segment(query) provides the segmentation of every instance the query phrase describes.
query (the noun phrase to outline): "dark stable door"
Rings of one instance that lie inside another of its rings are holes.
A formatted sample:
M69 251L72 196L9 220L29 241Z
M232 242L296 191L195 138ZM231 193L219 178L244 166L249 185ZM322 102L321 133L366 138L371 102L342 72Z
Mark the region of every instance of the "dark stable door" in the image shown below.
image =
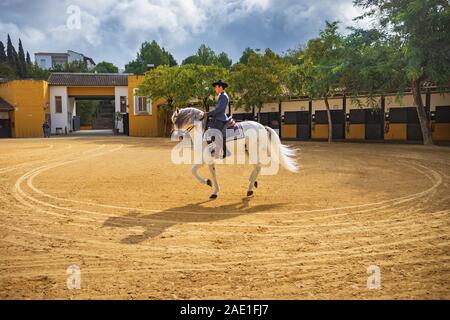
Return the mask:
M345 112L342 110L331 110L331 115L333 127L333 139L345 139Z
M383 123L383 115L381 110L367 109L365 111L365 139L368 140L383 140L383 130L384 132Z
M11 138L11 133L10 120L8 119L0 119L0 138Z
M311 127L310 123L311 119L311 115L309 111L300 111L296 113L297 131L297 138L303 140L307 140L311 139Z
M232 116L235 121L254 121L254 115L251 113L236 113Z
M129 136L129 114L127 113L128 114L124 114L123 119L124 135Z
M423 137L422 133L418 116L416 107L408 107L407 110L407 140L416 141L422 141Z
M268 113L261 113L260 116L260 123L265 126L268 126L273 129L280 129L280 117L278 112L272 112Z
M344 139L345 135L345 114L343 110L331 110L332 130L332 135L333 139ZM328 124L328 117L327 112L326 110L322 110L320 111L316 111L315 116L315 120L316 124Z

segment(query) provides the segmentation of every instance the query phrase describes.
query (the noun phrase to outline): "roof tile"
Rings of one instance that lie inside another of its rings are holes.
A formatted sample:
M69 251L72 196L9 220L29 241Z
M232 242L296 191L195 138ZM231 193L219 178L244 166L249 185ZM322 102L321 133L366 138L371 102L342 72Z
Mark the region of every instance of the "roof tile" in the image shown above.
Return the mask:
M128 74L107 74L85 73L52 73L48 80L49 85L70 86L128 86Z

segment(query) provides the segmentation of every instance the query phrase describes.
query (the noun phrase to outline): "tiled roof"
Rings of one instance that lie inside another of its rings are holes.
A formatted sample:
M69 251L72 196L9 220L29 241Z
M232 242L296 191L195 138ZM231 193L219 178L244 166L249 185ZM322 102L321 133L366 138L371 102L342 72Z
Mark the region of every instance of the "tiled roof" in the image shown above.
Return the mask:
M48 80L49 85L68 86L128 86L128 74L117 74L75 73L52 73Z
M14 110L14 107L7 102L1 98L0 99L0 111L10 111Z

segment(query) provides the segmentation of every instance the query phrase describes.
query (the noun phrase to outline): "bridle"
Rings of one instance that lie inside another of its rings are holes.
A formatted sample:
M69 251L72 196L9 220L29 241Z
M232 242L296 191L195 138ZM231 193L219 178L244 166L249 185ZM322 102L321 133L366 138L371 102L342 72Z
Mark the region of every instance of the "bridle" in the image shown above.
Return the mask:
M195 124L193 124L193 125L184 130L185 131L190 134L195 127ZM202 119L202 127L203 131L205 130L208 119L204 119L203 121ZM173 128L172 133L175 131Z

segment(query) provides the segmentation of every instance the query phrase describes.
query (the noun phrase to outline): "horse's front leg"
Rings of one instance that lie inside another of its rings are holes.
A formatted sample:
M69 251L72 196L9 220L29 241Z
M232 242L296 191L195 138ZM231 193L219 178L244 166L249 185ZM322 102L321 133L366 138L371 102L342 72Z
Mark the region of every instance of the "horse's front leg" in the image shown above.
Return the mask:
M192 173L197 180L202 184L205 184L211 187L212 187L212 183L210 179L206 179L202 177L198 174L198 170L203 166L201 164L197 164L192 167Z
M219 187L217 179L216 169L214 164L210 165L209 164L209 169L211 173L213 180L214 191L210 197L210 199L216 199L218 196L219 190L220 192Z
M247 197L250 197L254 195L253 189L258 187L257 177L261 171L261 166L262 165L259 164L255 165L254 170L251 175L249 179L249 186L247 194Z

